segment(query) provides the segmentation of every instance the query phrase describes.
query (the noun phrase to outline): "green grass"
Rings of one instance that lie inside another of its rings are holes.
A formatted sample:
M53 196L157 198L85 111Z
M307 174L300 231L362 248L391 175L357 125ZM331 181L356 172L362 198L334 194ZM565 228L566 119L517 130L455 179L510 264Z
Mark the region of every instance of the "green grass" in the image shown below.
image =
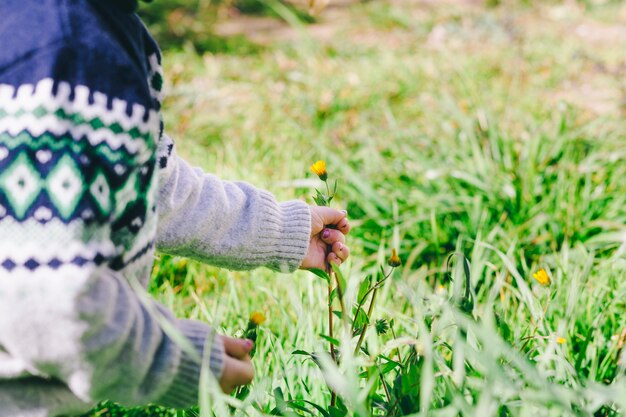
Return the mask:
M350 277L345 300L355 301L360 282L381 264L394 246L405 264L380 291L373 319L393 319L396 336L414 341L398 348L403 358L414 353L415 402L405 406L403 415L472 416L509 416L620 415L626 408L625 358L622 351L626 321L626 187L624 97L623 43L584 41L571 28L580 23L617 24L621 5L608 2L563 19L550 19L549 6L510 5L486 9L370 2L350 7L330 41L317 41L297 31L292 39L280 40L248 54L200 54L185 48L164 51L169 93L165 106L166 125L183 157L226 179L244 179L272 191L281 199L310 199L317 185L307 168L315 159L326 159L331 176L340 180L335 207L347 208L354 227L349 240L353 255L343 273ZM340 334L345 349L340 370L324 370L292 351L326 351L326 286L311 274L280 275L262 269L249 272L227 271L161 255L156 264L150 293L181 316L205 320L229 335L239 335L252 311L264 311L269 320L261 327L256 358L257 375L248 400L234 403L233 414L254 416L275 411L281 392L286 402L322 415L304 400L326 407L331 398L323 375L333 381L351 416L386 415L366 400L385 396L377 376L362 379L357 376L368 364L364 355L353 361L348 351L355 341ZM167 416L224 415L225 397L211 397L214 407L200 411L134 410L104 406L89 416ZM463 269L446 263L450 253L462 253L468 259L474 303L469 315L457 308L464 278ZM368 353L393 356L390 333L379 337L371 330L365 338ZM617 94L602 113L579 89L584 84ZM548 287L539 286L531 274L544 267L553 280ZM311 415L294 407L282 415ZM394 371L386 375L394 383Z

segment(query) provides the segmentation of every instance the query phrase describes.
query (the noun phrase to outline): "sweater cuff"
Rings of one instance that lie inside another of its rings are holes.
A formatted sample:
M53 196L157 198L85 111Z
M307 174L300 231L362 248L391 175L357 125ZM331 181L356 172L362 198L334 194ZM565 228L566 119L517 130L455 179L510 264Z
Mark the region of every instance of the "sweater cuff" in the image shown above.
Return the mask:
M200 379L202 364L186 351L181 348L181 356L177 371L170 386L158 403L175 408L186 408L198 405ZM191 343L205 363L207 359L205 353L209 356L207 365L217 380L221 378L224 365L224 349L222 340L213 331L210 327L201 322L189 320L177 320L177 327Z
M263 264L271 269L286 273L294 272L301 264L308 250L310 240L311 222L311 213L308 205L300 201L295 200L277 204L273 195L261 190L261 210L266 220L261 222L258 246L260 253L251 256L265 256L267 261ZM274 248L270 255L264 250L268 248Z

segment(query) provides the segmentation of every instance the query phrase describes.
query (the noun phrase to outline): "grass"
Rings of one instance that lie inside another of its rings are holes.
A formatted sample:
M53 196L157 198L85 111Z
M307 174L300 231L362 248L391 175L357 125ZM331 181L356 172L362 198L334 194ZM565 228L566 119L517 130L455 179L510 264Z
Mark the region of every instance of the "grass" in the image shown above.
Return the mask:
M374 273L394 246L405 264L380 291L373 319L393 319L401 356L416 355L410 372L419 383L405 389L416 393L399 415L474 416L509 416L620 415L626 408L623 343L626 339L626 190L623 43L588 41L574 32L577 25L616 25L624 7L616 2L584 7L549 5L505 5L489 9L390 2L370 2L347 7L330 40L315 40L302 31L247 54L198 54L194 48L165 50L165 71L170 93L165 105L166 126L183 157L226 179L244 179L272 191L281 199L309 199L317 183L307 171L313 160L326 159L332 177L340 180L336 206L347 208L354 227L349 242L353 253L350 263L341 269L349 277L345 300L355 301L361 279ZM150 292L180 316L206 320L228 335L239 335L252 311L263 311L269 319L260 330L256 358L257 376L247 400L231 402L233 415L323 415L304 400L326 408L330 399L325 377L338 392L351 416L386 415L374 402L386 394L376 375L361 379L358 372L369 365L364 355L354 360L345 349L340 369L327 365L323 373L315 363L291 352L299 349L314 353L326 350L326 286L311 274L280 275L262 269L249 272L226 271L161 254L156 262ZM128 410L108 403L89 416L169 416L224 415L218 408L177 412L158 408ZM448 263L450 253L461 254L468 259L474 308L466 315L458 306L464 275L460 254ZM364 341L371 356L394 354L393 336L369 332ZM551 285L541 286L531 276L542 267L550 274ZM584 96L583 85L608 93L605 101ZM214 407L224 407L225 397L214 397ZM351 343L350 337L342 334L343 347Z

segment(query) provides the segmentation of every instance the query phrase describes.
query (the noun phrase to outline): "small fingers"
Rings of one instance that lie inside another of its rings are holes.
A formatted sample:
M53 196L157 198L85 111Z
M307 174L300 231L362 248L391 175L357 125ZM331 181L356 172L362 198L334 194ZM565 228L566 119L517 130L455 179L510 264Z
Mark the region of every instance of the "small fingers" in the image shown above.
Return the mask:
M349 248L344 244L340 242L337 242L332 245L332 253L334 253L342 262L346 260L349 256L350 252Z
M323 242L329 245L333 245L337 242L345 243L345 235L341 231L333 229L325 228L321 233L321 237Z
M323 230L326 227L331 227L340 231L345 234L349 233L350 227L349 221L347 219L347 211L334 209L329 207L319 206L310 206L311 216L312 234L316 234Z
M324 225L333 225L338 224L341 220L347 216L347 212L344 210L338 210L333 208L322 206L311 206L311 212L313 217L315 221L320 223Z
M241 339L233 338L225 336L221 336L223 342L226 355L233 357L233 358L242 359L248 356L253 346L253 341L246 339Z
M350 224L347 218L344 217L343 219L338 222L336 226L337 228L337 230L341 231L344 235L348 234L351 228Z
M219 384L225 393L230 393L238 386L250 384L254 377L254 368L249 357L243 360L236 359L229 356L225 357L223 374Z
M339 266L342 264L342 260L333 252L332 252L328 254L326 259L329 264L333 264Z

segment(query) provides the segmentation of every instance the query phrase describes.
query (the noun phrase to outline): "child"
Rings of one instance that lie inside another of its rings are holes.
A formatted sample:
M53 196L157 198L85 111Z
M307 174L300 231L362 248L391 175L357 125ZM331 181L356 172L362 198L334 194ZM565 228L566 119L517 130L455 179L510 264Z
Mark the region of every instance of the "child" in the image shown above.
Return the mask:
M0 4L0 276L0 416L48 416L84 412L100 400L109 399L126 405L159 404L176 408L197 405L200 368L208 365L225 392L251 381L254 372L249 357L252 342L215 335L205 323L177 319L161 305L141 299L134 285L147 285L155 248L227 268L248 269L263 266L288 273L298 268L325 268L330 261L339 264L349 255L344 236L350 229L345 212L323 207L311 207L297 201L278 204L272 195L244 183L226 182L191 167L177 156L172 140L164 133L160 115L162 75L158 48L135 14L133 0L3 0ZM168 327L187 337L199 355L176 344Z

